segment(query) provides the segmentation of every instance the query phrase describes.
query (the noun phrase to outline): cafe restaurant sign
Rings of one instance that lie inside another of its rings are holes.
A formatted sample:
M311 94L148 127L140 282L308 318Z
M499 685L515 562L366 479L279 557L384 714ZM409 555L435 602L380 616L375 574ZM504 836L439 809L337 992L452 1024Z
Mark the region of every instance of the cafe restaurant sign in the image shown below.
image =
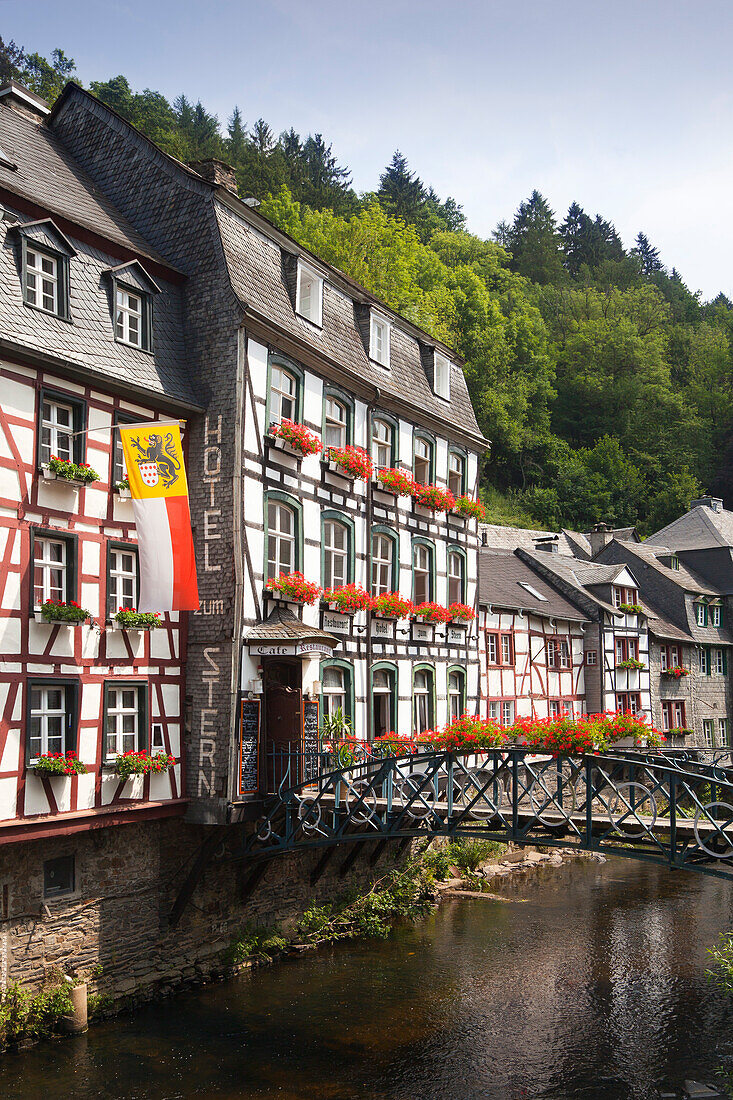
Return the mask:
M332 648L324 642L315 641L313 642L287 643L263 643L255 642L249 643L250 654L257 656L312 656L318 655L331 656Z

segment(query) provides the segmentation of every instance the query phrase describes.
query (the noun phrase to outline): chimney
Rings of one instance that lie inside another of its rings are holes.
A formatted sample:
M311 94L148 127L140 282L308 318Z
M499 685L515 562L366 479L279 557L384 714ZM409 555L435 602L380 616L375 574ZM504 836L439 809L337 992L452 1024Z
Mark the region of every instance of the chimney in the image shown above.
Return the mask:
M690 511L697 507L706 506L715 512L719 512L723 511L723 499L710 496L704 496L704 497L693 499L690 504Z
M47 103L41 97L11 79L0 86L0 104L7 106L35 122L40 122L50 114L50 109Z
M540 551L555 554L559 553L559 535L551 535L549 536L538 536L534 538L534 546L536 551Z
M596 557L599 552L610 542L613 536L612 530L605 522L599 522L594 525L588 534L588 538L591 548L591 556Z
M237 195L236 171L230 164L214 158L189 163L189 167L211 183L222 186Z

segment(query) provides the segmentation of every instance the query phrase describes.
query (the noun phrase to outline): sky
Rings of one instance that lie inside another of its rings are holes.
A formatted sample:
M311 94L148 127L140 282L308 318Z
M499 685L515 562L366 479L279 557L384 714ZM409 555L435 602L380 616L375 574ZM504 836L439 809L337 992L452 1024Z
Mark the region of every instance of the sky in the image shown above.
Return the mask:
M0 35L47 56L57 45L76 61L82 83L124 74L135 90L150 87L172 99L180 93L201 102L225 124L236 103L248 124L263 116L277 133L292 126L301 133L322 132L341 162L351 167L357 191L376 189L381 171L398 147L426 183L463 204L470 231L486 237L535 187L547 197L560 220L573 200L613 221L627 247L643 229L668 267L676 267L690 288L710 299L721 290L733 299L733 220L728 214L733 178L733 87L730 58L733 47L733 4L728 0L482 0L425 1L271 0L193 3L189 0L53 0L0 0Z

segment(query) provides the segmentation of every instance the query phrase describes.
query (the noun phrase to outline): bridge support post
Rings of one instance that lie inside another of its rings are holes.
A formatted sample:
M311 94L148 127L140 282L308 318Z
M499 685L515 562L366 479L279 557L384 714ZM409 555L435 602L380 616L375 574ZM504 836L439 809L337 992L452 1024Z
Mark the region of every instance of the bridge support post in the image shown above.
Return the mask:
M365 841L361 841L354 844L351 851L339 868L339 878L344 878L348 873L354 864L364 846Z

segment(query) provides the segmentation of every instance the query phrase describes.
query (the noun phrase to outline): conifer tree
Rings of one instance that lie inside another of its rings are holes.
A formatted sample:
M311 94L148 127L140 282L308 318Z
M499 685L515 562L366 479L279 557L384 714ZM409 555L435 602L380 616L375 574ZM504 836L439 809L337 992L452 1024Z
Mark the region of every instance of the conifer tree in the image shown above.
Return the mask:
M229 120L227 129L228 137L226 145L227 155L231 163L236 166L243 159L247 138L246 127L239 107L236 105Z
M377 195L382 206L389 213L407 220L414 220L428 200L426 190L421 180L409 170L407 159L397 149L390 163L380 177L380 185Z
M632 255L636 256L640 263L641 272L644 276L649 277L662 272L664 268L659 257L659 250L653 247L644 233L640 231L636 237L635 246L632 250Z
M512 269L540 284L562 281L562 266L560 248L560 236L557 230L555 216L547 201L539 191L534 190L529 198L519 206L508 236L507 245L512 255Z

